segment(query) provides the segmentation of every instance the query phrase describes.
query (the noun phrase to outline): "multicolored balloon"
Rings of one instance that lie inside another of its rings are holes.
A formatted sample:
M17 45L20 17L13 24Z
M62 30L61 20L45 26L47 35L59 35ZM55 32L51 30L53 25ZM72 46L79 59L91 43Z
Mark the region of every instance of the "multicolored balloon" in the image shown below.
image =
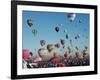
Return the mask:
M56 47L52 44L48 44L47 47L48 51L50 52Z
M38 51L39 56L42 57L48 53L48 50L44 48L40 48Z
M33 24L33 20L31 19L27 19L27 24L31 27Z
M40 40L41 47L42 45L43 47L46 43L46 41L44 40Z

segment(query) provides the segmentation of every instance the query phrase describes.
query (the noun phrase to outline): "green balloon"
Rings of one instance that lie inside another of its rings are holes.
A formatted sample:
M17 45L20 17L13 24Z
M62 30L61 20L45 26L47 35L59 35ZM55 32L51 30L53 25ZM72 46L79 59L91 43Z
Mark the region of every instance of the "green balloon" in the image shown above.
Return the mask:
M32 32L35 37L37 34L37 30L35 29L33 29Z

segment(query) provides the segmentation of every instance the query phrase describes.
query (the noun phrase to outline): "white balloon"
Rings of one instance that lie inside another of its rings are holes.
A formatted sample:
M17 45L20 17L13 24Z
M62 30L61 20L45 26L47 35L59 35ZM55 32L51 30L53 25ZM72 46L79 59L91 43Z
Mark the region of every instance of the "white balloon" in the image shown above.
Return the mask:
M69 12L68 17L70 21L74 21L76 16L76 14L74 13L70 13Z

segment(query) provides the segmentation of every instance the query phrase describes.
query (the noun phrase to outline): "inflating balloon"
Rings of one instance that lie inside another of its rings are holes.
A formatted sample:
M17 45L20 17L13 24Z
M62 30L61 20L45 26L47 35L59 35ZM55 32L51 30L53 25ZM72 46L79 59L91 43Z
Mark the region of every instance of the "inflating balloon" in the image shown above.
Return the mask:
M74 13L69 13L68 16L68 18L71 22L75 20L76 14Z
M28 60L28 59L30 55L30 51L28 50L23 50L23 58L24 60Z
M28 19L27 22L27 24L31 27L33 24L33 20L32 19Z
M48 44L47 47L48 51L50 52L55 48L53 44Z
M40 40L41 47L42 45L43 47L46 43L46 41L44 40Z
M47 54L48 50L44 48L40 48L38 51L39 56L42 57Z
M42 61L42 58L39 56L35 56L33 59L34 62L38 62Z
M33 29L32 32L34 36L38 34L36 33L39 32L35 29Z
M59 32L59 27L55 27L55 31L58 32Z

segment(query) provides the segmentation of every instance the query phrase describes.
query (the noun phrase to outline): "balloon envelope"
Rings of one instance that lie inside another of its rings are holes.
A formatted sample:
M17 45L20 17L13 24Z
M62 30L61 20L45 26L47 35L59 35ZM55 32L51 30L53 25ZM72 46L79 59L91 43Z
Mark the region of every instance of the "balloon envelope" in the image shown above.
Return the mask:
M37 35L37 30L35 29L33 29L32 32L34 36Z
M55 45L56 48L60 48L60 44L58 43L56 44Z
M69 13L68 16L68 18L71 22L75 20L76 14L74 13Z
M62 40L60 41L63 46L65 44L65 40L60 39Z
M23 59L26 60L28 59L30 55L30 51L28 50L23 50Z
M38 51L39 56L43 57L46 53L47 55L48 50L44 48L40 48Z
M33 23L32 19L29 19L28 18L27 23L30 27L34 24Z
M59 27L55 27L55 31L58 32L59 32Z
M67 33L66 35L66 39L70 38L69 37Z
M46 43L46 41L44 40L40 40L41 47L42 45L43 47Z
M42 58L39 56L35 56L33 59L34 62L37 62L42 61Z
M48 44L47 47L48 51L50 52L55 48L53 44Z

